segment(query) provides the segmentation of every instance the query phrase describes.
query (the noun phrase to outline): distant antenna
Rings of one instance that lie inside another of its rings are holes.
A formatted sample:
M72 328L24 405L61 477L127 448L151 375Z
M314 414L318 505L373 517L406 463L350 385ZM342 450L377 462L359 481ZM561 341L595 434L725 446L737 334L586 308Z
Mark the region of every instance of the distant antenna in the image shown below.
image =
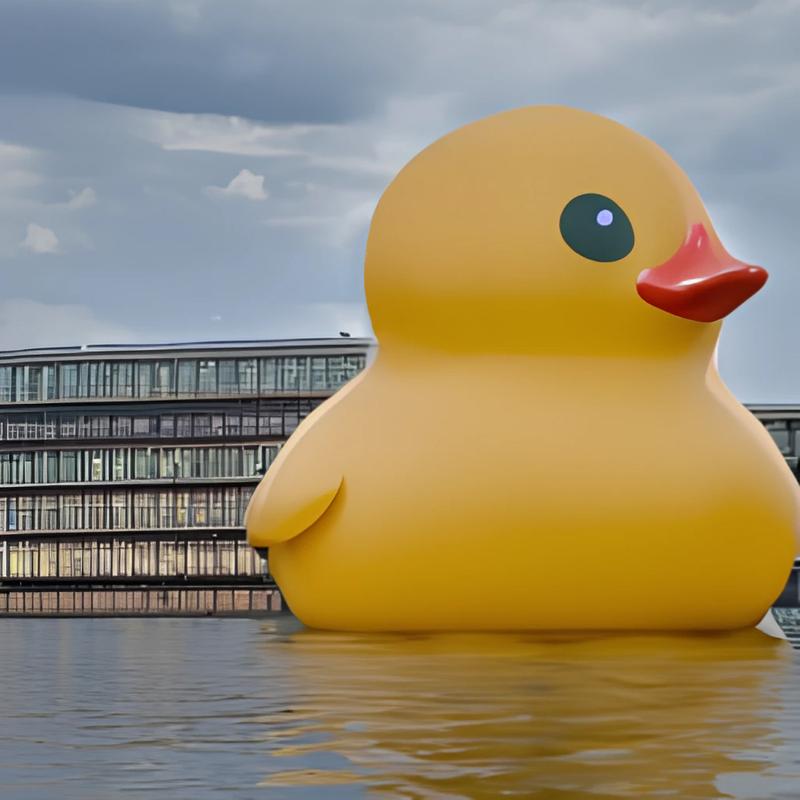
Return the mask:
M348 338L352 335L349 332L345 331L339 331L339 335L342 337Z

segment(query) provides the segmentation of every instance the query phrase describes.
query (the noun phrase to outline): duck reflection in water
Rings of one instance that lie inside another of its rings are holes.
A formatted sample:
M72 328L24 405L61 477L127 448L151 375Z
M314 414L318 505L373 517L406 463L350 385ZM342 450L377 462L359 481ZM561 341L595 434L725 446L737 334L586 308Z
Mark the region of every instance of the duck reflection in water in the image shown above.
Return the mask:
M783 736L798 736L798 667L789 644L753 630L711 635L675 636L396 635L368 636L298 630L287 635L267 624L265 656L285 669L286 709L261 720L268 729L269 771L262 783L282 797L334 797L493 798L501 796L556 798L640 798L796 797L800 768Z

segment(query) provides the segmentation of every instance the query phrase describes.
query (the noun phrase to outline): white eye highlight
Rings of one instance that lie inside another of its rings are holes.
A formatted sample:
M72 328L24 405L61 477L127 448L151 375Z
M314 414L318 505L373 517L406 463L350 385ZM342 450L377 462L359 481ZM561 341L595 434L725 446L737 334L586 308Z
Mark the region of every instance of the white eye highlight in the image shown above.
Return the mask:
M607 209L603 209L597 213L596 218L596 222L601 226L606 227L612 224L614 217L612 212Z

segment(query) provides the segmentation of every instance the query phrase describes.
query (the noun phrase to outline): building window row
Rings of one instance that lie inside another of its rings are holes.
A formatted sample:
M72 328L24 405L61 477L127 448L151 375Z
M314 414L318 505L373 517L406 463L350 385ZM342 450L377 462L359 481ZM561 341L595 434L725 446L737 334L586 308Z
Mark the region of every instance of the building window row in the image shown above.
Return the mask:
M255 445L253 446L120 448L0 453L0 483L6 485L170 479L245 478L256 476L270 465L278 450L278 445Z
M221 488L198 488L183 491L174 489L151 491L139 489L126 491L76 492L67 494L8 497L0 497L0 532L27 531L135 530L154 529L225 527L243 527L246 509L253 492L253 487L225 487Z
M113 539L109 541L42 541L10 542L0 545L0 577L5 578L149 577L202 576L267 576L267 561L244 542L211 539L202 541L137 541Z
M293 391L331 392L338 389L362 370L366 362L365 353L348 355L286 356L222 359L177 358L156 360L60 362L48 364L0 365L0 402L31 402L58 399L98 398L132 398L220 396L251 396L266 393Z
M321 403L323 399L292 399L288 400L269 400L248 404L248 408L238 408L222 411L205 411L189 413L98 414L72 414L59 411L0 415L0 441L15 441L71 439L134 438L198 438L268 436L287 437L310 412Z
M800 421L772 420L763 423L783 455L788 456L800 456Z

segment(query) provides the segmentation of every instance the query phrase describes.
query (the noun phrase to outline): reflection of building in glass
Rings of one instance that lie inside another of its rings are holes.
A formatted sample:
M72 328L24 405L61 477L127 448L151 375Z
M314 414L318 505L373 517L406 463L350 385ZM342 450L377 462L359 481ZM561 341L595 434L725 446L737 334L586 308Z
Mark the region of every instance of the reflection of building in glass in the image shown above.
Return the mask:
M768 404L749 404L750 411L760 420L772 437L795 476L800 480L800 405ZM795 563L795 568L778 603L778 605L800 606L800 557Z
M0 613L58 613L175 611L184 613L263 609L279 604L265 561L245 543L244 513L255 486L287 437L312 409L364 368L369 340L342 338L336 339L139 346L104 346L0 352Z

